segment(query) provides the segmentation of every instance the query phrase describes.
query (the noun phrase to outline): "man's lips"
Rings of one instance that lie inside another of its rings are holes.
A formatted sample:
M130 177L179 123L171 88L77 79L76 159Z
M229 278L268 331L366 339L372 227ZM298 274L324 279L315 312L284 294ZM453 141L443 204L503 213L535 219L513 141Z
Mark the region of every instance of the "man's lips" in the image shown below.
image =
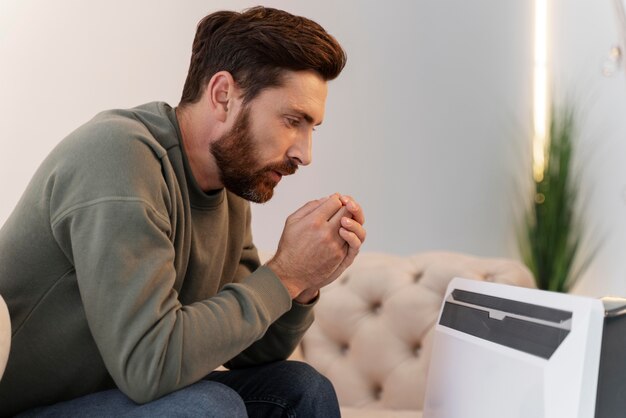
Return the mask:
M284 176L286 176L294 174L296 170L281 170L273 169L269 171L276 176L279 180Z
M271 176L276 183L278 183L282 178L284 174L276 170L271 170L270 173Z
M266 167L265 171L270 178L277 183L283 178L281 177L295 174L298 168L296 164L285 163L283 164L277 164L273 166Z

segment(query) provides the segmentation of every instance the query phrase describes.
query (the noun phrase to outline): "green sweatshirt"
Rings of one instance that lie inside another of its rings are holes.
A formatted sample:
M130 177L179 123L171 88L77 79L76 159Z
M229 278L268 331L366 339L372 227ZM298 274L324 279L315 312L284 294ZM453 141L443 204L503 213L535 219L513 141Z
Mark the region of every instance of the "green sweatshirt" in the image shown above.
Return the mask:
M206 195L195 182L181 144L181 137L174 110L165 103L151 103L133 109L109 111L100 114L65 138L41 165L9 219L0 231L0 293L8 304L12 322L12 346L5 374L0 383L0 415L9 415L31 407L53 403L117 386L134 401L144 403L200 380L220 364L235 368L283 359L291 353L313 320L311 307L293 303L287 291L270 268L260 267L256 248L252 242L249 203L225 190Z

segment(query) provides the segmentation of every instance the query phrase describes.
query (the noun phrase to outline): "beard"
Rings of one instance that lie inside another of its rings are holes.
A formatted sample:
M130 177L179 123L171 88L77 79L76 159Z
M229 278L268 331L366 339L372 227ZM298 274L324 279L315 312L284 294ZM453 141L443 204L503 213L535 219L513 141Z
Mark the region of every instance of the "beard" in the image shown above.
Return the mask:
M257 203L264 203L271 199L278 181L273 173L275 171L287 175L294 174L299 166L291 160L286 158L283 162L263 166L258 157L257 146L260 142L253 134L250 129L250 109L246 106L241 111L236 120L233 128L211 144L210 150L215 160L220 173L220 179L225 188L235 194L247 200Z

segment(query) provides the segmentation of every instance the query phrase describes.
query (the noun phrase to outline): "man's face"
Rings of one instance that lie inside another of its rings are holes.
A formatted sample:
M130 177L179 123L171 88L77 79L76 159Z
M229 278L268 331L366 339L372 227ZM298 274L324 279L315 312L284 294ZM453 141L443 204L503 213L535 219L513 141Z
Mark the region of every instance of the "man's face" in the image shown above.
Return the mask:
M239 114L233 128L218 140L211 144L211 150L220 171L221 181L227 189L245 199L258 203L263 203L269 200L273 195L273 190L280 179L274 174L278 172L284 175L294 174L298 166L291 160L287 158L281 163L265 163L261 160L257 149L260 141L254 135L250 127L250 107L246 106Z
M230 191L245 199L258 203L267 202L273 195L273 191L283 175L290 175L295 173L299 165L308 165L311 161L311 137L315 126L320 124L323 118L328 85L318 74L308 71L300 72L287 72L282 87L270 88L263 91L247 105L241 109L232 128L225 134L211 144L211 150L220 171L222 185Z

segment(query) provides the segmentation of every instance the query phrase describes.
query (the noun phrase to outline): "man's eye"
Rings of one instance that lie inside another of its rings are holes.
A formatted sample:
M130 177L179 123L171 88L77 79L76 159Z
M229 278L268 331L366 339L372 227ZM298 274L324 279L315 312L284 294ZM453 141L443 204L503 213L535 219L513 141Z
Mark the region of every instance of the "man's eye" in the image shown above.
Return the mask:
M286 118L288 124L292 127L298 127L300 123L301 122L297 119L291 118Z

